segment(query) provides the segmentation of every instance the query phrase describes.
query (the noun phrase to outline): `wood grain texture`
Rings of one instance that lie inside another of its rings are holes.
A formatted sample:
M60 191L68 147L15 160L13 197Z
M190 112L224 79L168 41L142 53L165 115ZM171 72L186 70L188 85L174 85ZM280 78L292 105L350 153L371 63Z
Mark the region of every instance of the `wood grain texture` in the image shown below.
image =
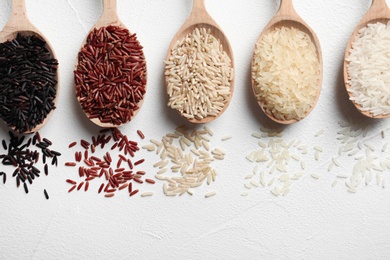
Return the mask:
M9 20L3 29L0 33L0 43L16 38L17 34L20 33L23 35L28 36L34 35L42 39L46 42L46 47L50 52L53 58L57 59L55 53L48 40L29 20L26 11L25 0L12 0L12 12L11 16ZM55 110L51 110L51 111L43 121L43 122L31 130L27 132L25 132L26 134L35 132L40 130L48 121ZM53 102L57 106L60 89L59 70L57 70L56 77L57 84L56 85L56 97Z
M323 62L322 53L319 41L317 36L307 23L301 18L295 10L293 6L292 0L281 0L280 6L278 11L276 14L265 27L257 40L256 44L261 41L264 36L270 31L274 30L275 28L288 27L293 27L309 35L316 49L316 52L319 63L320 68L319 69L320 76L318 84L318 92L317 97L311 107L306 113L305 117L313 110L318 101L321 91L322 82L323 78ZM277 123L286 125L295 123L299 121L295 119L291 120L280 120L267 113L264 108L264 102L258 100L258 104L264 113L272 120ZM256 96L256 85L255 81L252 76L252 87L254 95ZM253 53L252 66L252 71L253 68L255 53ZM253 76L253 70L251 74Z
M389 23L390 17L390 10L386 3L386 0L373 0L371 6L365 15L359 23L353 32L347 45L345 55L344 62L343 66L344 84L349 96L351 96L350 91L349 93L350 86L348 83L348 74L347 69L348 63L346 60L349 56L352 45L360 29L367 26L370 23L375 23L379 22L385 24ZM367 111L362 111L362 106L358 104L353 100L351 100L354 105L362 115L372 118L389 118L390 114L384 115L380 115L374 116L371 112Z
M206 9L205 5L204 0L194 0L192 9L191 13L185 22L176 34L172 40L169 46L167 55L166 60L169 60L171 53L172 48L176 45L177 42L184 38L189 34L193 32L197 28L205 28L206 30L210 30L211 35L218 39L224 50L229 57L231 61L231 66L235 72L234 65L234 58L232 48L227 38L224 33L220 27L213 19L209 14ZM201 119L202 120L192 119L190 120L186 118L189 122L199 124L207 123L212 121L216 119L223 114L229 105L233 95L234 89L235 75L230 83L230 96L228 101L220 112L217 116L211 116ZM165 77L166 83L166 88L168 85L168 76Z

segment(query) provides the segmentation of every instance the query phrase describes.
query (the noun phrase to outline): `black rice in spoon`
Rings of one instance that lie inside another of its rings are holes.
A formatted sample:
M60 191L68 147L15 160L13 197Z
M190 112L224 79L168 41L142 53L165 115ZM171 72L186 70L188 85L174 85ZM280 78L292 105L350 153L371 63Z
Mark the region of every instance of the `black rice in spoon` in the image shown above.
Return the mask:
M0 44L0 117L5 121L8 126L21 133L30 131L43 122L47 116L55 107L54 101L57 93L57 85L56 74L58 65L58 61L54 59L52 54L47 48L44 40L36 36L25 36L18 34L16 38Z

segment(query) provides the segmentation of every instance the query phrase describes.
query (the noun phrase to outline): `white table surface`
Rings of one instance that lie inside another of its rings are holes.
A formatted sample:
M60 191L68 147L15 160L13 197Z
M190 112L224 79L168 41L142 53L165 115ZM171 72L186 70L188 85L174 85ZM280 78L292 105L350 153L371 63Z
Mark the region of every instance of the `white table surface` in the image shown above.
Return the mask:
M328 173L327 167L332 157L336 155L341 142L337 139L338 121L350 120L356 124L365 121L370 124L369 136L378 148L389 138L380 139L380 131L389 129L390 120L367 120L358 114L347 98L342 79L342 63L346 44L353 30L371 4L369 0L294 1L296 10L318 35L323 52L324 68L323 89L317 106L305 120L283 130L285 140L301 140L309 146L320 145L324 151L319 162L308 158L304 177L294 183L290 193L284 197L275 197L265 188L252 189L248 197L242 197L244 178L255 166L244 158L247 154L258 147L251 134L268 122L255 102L250 85L250 65L254 44L261 31L278 9L279 0L206 0L207 9L229 38L235 55L236 81L234 97L228 109L219 119L209 124L215 134L211 143L228 151L226 159L215 166L220 174L214 184L196 189L194 196L166 197L162 192L162 182L140 189L154 191L154 196L147 198L136 196L130 199L124 192L109 200L92 192L67 193L69 186L64 179L76 176L75 170L67 168L62 163L72 159L74 153L66 147L70 142L96 134L98 130L82 113L74 96L72 71L78 50L87 32L100 17L102 5L98 0L28 0L27 11L31 21L49 38L60 62L61 90L58 108L49 122L40 133L54 142L53 148L63 152L59 167L51 170L50 175L36 179L27 196L22 189L16 189L13 178L9 175L6 185L0 184L0 259L245 259L386 259L390 253L390 188L384 189L374 183L362 187L354 194L347 192L347 188L341 181L335 188L331 187L336 175L353 171L351 161L341 161L342 166ZM159 138L185 121L166 106L163 63L170 41L188 16L192 5L191 0L118 0L118 14L125 25L132 31L137 33L145 51L148 67L148 89L144 105L135 119L120 130L136 139L135 131L140 128L148 138ZM0 28L4 26L11 13L11 0L2 0L0 4ZM156 162L156 156L143 150L139 153L146 158L148 176L154 176L152 164ZM0 126L0 139L7 137L7 130L3 122ZM213 190L218 191L215 197L204 199L204 193ZM42 191L45 187L50 192L50 200L45 200ZM317 181L309 176L315 171L322 176ZM313 134L324 128L324 135L316 139ZM228 134L234 138L222 143L220 138ZM96 190L99 183L91 183Z

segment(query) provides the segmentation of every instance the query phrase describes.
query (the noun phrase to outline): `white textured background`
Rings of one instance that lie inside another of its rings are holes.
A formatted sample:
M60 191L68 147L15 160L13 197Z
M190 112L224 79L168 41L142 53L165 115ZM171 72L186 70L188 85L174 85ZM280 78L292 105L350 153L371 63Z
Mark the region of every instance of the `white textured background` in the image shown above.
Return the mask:
M160 182L153 186L141 186L142 190L152 190L156 193L150 198L132 197L119 193L111 200L95 194L98 183L91 183L90 192L67 193L68 185L64 179L76 176L75 170L63 167L63 163L74 156L66 147L72 141L90 137L98 131L83 115L73 95L73 68L76 55L87 32L100 17L102 6L99 0L27 0L27 11L31 21L49 38L60 62L61 90L58 108L40 134L54 141L53 149L61 150L60 166L34 182L26 196L23 189L15 189L14 179L9 174L6 185L0 184L0 259L264 259L387 259L390 253L390 189L384 189L374 184L363 187L355 194L348 193L344 184L340 183L332 189L331 185L337 173L350 173L352 166L348 162L328 174L326 169L331 157L336 154L340 144L337 139L338 121L349 119L356 123L365 120L354 109L346 97L342 77L342 63L345 47L354 28L372 3L368 0L329 0L325 1L294 0L296 10L318 35L322 47L324 63L324 77L322 94L314 111L304 120L284 129L284 138L301 140L310 146L318 145L324 148L320 163L308 159L304 178L295 183L287 197L277 198L264 188L251 191L249 197L242 197L244 178L254 166L244 159L250 150L257 149L256 141L250 135L266 122L252 95L250 83L250 62L255 41L264 27L278 9L279 0L206 0L207 9L229 38L234 51L236 66L236 83L234 96L229 108L220 118L209 125L217 135L212 142L228 151L227 158L217 166L220 175L212 186L197 189L194 196L164 197ZM122 21L132 32L136 32L145 49L149 72L148 91L144 105L135 119L121 130L136 139L135 130L142 129L148 138L158 138L185 122L166 106L163 76L163 63L170 41L188 16L192 5L191 0L118 0L118 13ZM0 5L0 28L4 26L10 15L11 0L1 0ZM380 131L389 128L390 122L369 120L370 128L369 136L377 137ZM155 156L142 151L147 159L149 176L153 176L151 166L156 160ZM0 123L0 139L7 137L7 128ZM218 191L215 197L204 199L204 193L211 190ZM220 138L228 133L234 136L230 141L221 142ZM314 133L323 128L326 133L320 138L314 138ZM312 170L323 176L318 181L310 177ZM43 196L43 187L49 191L51 198L47 201Z

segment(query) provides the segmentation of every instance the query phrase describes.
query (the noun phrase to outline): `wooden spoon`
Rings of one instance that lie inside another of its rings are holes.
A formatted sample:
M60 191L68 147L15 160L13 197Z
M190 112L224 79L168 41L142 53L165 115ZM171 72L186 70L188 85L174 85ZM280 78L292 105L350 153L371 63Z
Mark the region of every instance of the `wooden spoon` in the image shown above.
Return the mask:
M205 28L206 30L210 30L211 35L212 35L219 40L224 52L228 55L231 60L231 66L234 71L234 59L232 49L228 40L222 30L219 26L212 18L208 13L205 6L204 0L194 0L193 5L192 11L190 15L174 37L169 46L168 53L166 60L169 60L171 53L172 48L177 44L177 42L184 38L189 34L193 32L197 28ZM230 84L230 95L229 99L224 106L217 116L209 116L204 118L200 120L196 119L186 119L192 123L207 123L212 121L219 117L227 108L231 100L234 90L234 77ZM165 77L166 82L166 86L168 86L168 76Z
M26 14L25 1L23 0L12 0L12 11L11 18L0 33L0 42L2 43L16 38L17 34L19 33L25 36L30 36L34 35L42 39L46 42L46 48L51 52L52 58L56 59L56 56L49 42L41 32L31 23ZM29 131L25 132L26 134L35 132L41 129L48 121L54 111L54 108L39 125ZM59 82L59 70L57 70L56 78L55 78L57 82L56 87L56 97L54 101L53 101L55 106L58 101L60 87Z
M390 19L390 10L386 3L386 0L373 0L370 8L365 15L353 32L349 41L347 45L344 62L343 70L345 86L347 90L349 96L351 97L351 93L349 92L350 86L348 83L348 74L347 67L348 63L346 60L349 56L352 45L360 29L367 26L370 23L376 23L378 22L386 24ZM352 102L355 106L360 112L362 114L368 117L375 118L389 118L390 114L374 116L371 112L362 110L362 106L356 103L353 99Z
M306 113L305 117L313 110L318 100L321 91L322 79L323 75L322 54L321 49L318 38L314 32L304 21L296 12L294 8L291 0L281 0L280 7L276 14L266 26L258 38L257 42L261 41L264 36L269 32L277 28L286 27L293 27L309 35L316 49L316 52L319 63L319 72L320 76L318 84L318 90L317 97L313 103L310 109ZM267 113L264 108L265 100L258 100L258 104L266 115L272 120L278 123L283 124L291 124L300 121L295 119L287 120L281 120L274 117L274 116ZM252 76L252 88L255 95L256 95L256 83ZM253 75L253 67L255 55L253 55L252 66L252 71L251 75Z
M97 29L102 27L106 27L111 25L113 26L117 26L121 28L127 28L120 20L117 14L117 0L103 0L103 12L99 20L95 24L91 30L86 34L89 35L95 28ZM118 127L126 123L119 125L115 125L111 123L104 123L99 120L99 118L90 119L86 113L87 116L92 122L101 127L108 128L114 127ZM135 111L133 111L133 115L131 119L133 119L139 111L144 102L144 98L137 103L139 108ZM83 41L81 49L82 49L86 42L87 38ZM75 67L77 69L78 64L77 60ZM147 89L147 85L145 85L145 92ZM147 77L145 74L145 79Z

